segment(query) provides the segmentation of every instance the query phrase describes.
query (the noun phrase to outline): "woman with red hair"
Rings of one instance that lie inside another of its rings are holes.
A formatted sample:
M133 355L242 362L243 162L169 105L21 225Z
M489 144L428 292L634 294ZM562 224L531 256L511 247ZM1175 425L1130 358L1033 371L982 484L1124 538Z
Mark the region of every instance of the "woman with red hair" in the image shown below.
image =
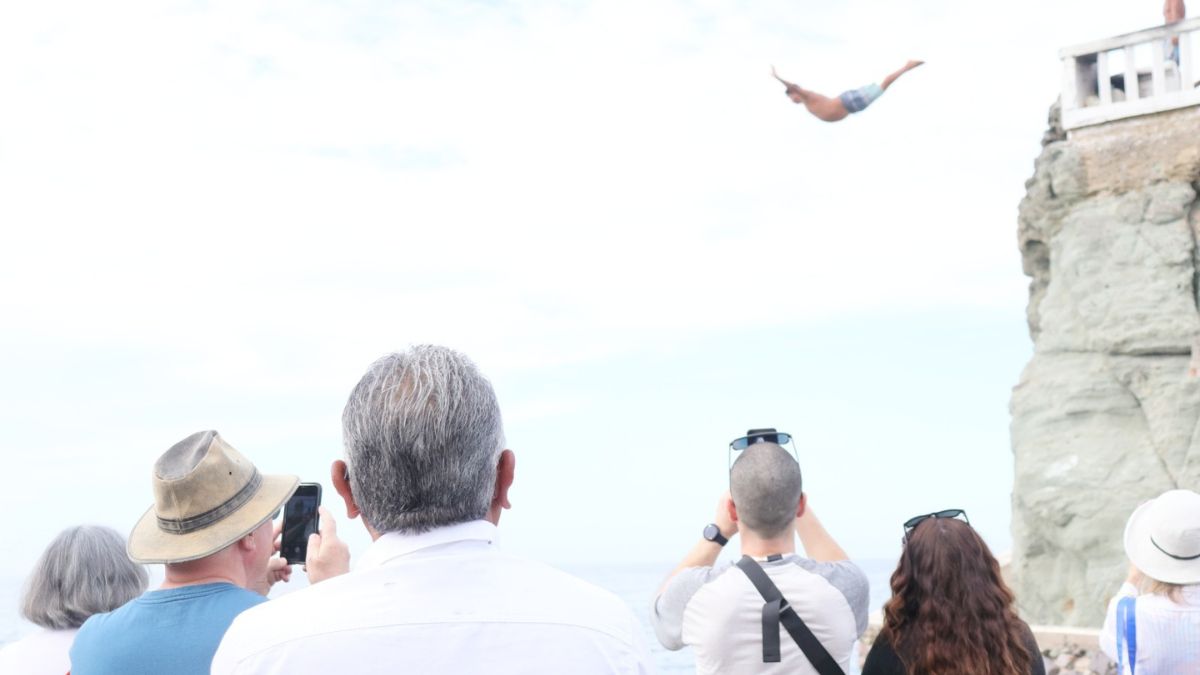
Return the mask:
M1001 578L1000 566L981 537L971 527L964 511L955 509L918 516L905 523L904 546L898 567L891 577L892 597L884 606L884 625L867 656L862 675L1045 675L1045 666L1031 630L1017 615L1013 605L1014 597Z

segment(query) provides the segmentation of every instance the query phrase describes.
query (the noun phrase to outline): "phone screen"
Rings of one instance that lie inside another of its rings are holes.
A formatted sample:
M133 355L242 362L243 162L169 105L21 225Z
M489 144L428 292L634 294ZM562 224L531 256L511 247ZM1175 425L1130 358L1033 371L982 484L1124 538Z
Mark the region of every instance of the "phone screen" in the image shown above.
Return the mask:
M316 483L302 483L285 505L280 554L291 564L303 564L306 559L308 540L310 535L319 530L318 513L321 497L321 486Z

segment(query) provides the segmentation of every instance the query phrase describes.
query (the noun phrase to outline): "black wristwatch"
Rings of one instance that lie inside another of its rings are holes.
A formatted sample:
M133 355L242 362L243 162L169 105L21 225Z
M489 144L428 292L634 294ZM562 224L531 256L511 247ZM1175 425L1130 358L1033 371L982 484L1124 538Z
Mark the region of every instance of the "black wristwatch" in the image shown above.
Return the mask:
M724 536L722 534L718 526L714 523L710 523L703 529L703 539L716 543L723 547L730 541Z

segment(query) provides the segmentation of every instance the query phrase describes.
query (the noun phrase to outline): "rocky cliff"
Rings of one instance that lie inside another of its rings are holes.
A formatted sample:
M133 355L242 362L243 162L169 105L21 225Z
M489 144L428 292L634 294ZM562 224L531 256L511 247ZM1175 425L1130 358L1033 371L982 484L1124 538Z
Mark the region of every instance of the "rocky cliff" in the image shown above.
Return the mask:
M1200 108L1194 107L1073 130L1068 138L1058 127L1055 112L1020 207L1018 238L1025 273L1031 277L1027 324L1036 349L1013 392L1011 433L1015 462L1012 577L1022 612L1031 623L1100 626L1107 599L1123 579L1127 565L1121 543L1125 520L1139 502L1177 486L1200 490L1200 378L1188 375L1191 351L1200 333L1200 248L1196 245L1200 230Z

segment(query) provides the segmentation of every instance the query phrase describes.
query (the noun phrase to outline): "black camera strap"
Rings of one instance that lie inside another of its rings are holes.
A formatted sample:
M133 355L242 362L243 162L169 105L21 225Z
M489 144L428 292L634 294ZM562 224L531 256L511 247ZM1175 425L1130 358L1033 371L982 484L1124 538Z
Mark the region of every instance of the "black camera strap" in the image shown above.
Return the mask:
M753 558L744 555L736 564L747 576L765 601L762 612L763 663L781 662L780 637L779 627L781 623L820 675L845 675L842 669L790 605L759 564Z

